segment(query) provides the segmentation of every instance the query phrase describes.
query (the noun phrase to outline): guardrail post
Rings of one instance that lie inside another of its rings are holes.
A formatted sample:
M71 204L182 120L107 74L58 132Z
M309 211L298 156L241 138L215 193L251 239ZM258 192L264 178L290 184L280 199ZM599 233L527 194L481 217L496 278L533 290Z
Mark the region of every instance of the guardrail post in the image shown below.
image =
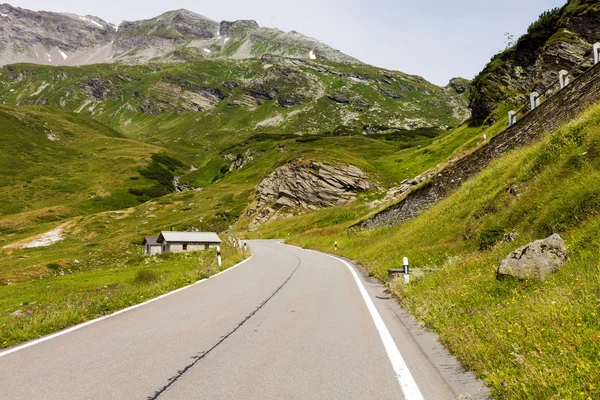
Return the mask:
M404 277L404 282L408 284L410 279L409 278L409 261L407 257L404 257L403 259Z
M508 127L510 127L517 123L517 113L513 110L512 110L508 112Z
M533 92L530 94L530 98L531 110L532 111L538 107L540 106L540 97L538 92Z
M561 70L559 73L559 77L560 89L562 89L566 87L570 82L569 81L569 75L568 77L569 72L565 70Z
M220 246L218 244L217 247L217 259L219 268L222 267L221 250Z
M593 45L594 63L595 65L599 63L600 63L600 42L598 42Z

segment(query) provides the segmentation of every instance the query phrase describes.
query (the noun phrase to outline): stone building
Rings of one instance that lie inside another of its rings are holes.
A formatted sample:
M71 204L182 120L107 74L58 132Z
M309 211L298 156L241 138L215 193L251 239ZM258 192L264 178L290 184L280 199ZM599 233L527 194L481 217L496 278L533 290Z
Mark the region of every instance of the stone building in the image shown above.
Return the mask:
M194 251L203 250L211 248L216 248L221 242L221 240L215 232L178 232L164 231L166 232L161 232L156 241L160 246L160 254L189 252Z
M148 236L144 239L143 243L144 247L144 255L149 256L159 254L161 254L162 250L161 245L157 240L158 240L158 236Z

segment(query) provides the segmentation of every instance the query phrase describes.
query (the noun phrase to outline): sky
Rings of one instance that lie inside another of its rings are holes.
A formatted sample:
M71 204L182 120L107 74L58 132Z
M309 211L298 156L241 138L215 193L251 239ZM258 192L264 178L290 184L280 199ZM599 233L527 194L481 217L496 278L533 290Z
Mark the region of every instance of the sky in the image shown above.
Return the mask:
M219 1L191 0L110 0L94 1L68 0L4 0L13 6L36 10L75 13L81 15L94 15L113 23L152 18L166 11L184 8L218 21L225 20L252 19L257 21L261 26L301 32L362 61L376 66L421 76L438 85L446 85L450 78L458 76L471 79L483 68L493 55L505 48L507 32L517 37L526 32L527 28L543 11L564 5L567 0L506 0L502 1L480 0L254 0L224 0Z

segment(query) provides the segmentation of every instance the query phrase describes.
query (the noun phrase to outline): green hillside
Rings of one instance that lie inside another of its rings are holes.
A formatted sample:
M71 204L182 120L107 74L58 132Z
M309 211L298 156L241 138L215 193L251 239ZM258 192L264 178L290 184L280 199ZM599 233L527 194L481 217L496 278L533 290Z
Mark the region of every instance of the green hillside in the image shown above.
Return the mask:
M127 189L147 186L151 183L139 175L137 169L147 164L152 154L164 152L162 148L126 139L119 133L90 118L40 107L20 107L0 106L0 205L0 225L3 234L0 240L0 245L10 243L24 233L39 232L48 226L75 216L110 210L116 210L139 204L135 196L129 193Z
M365 265L374 276L387 281L387 268L400 268L403 256L409 257L412 266L423 271L426 278L407 287L399 283L390 288L424 325L440 334L441 340L468 368L472 369L494 389L498 398L595 398L599 395L597 366L600 352L599 279L600 188L597 184L600 174L600 106L595 106L591 111L551 135L541 143L511 153L495 162L481 174L464 185L455 193L418 217L395 228L353 231L346 228L364 213L338 210L337 220L332 211L310 216L303 216L265 228L262 234L267 236L288 230L292 231L291 243L332 252L334 240L338 242L340 254ZM571 255L570 261L548 281L496 281L495 269L500 261L517 247L558 232L566 241ZM515 241L503 241L503 233L511 233ZM350 223L341 223L340 215L346 215ZM304 227L301 232L291 227Z

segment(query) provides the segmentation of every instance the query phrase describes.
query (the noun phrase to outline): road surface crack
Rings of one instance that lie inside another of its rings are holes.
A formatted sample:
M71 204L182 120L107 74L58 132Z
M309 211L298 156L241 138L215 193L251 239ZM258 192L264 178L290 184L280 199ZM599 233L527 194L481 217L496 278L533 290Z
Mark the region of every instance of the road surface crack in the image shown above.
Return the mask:
M212 351L226 340L238 330L272 299L291 279L300 266L301 262L300 258L294 254L298 261L298 263L295 268L285 281L265 300L253 311L248 315L233 329L228 333L220 338L220 340L207 350L192 357L193 361L182 369L178 371L175 375L168 379L168 383L164 386L156 391L153 395L147 397L148 400L156 400L168 389L173 385L187 372L191 369L203 359Z

